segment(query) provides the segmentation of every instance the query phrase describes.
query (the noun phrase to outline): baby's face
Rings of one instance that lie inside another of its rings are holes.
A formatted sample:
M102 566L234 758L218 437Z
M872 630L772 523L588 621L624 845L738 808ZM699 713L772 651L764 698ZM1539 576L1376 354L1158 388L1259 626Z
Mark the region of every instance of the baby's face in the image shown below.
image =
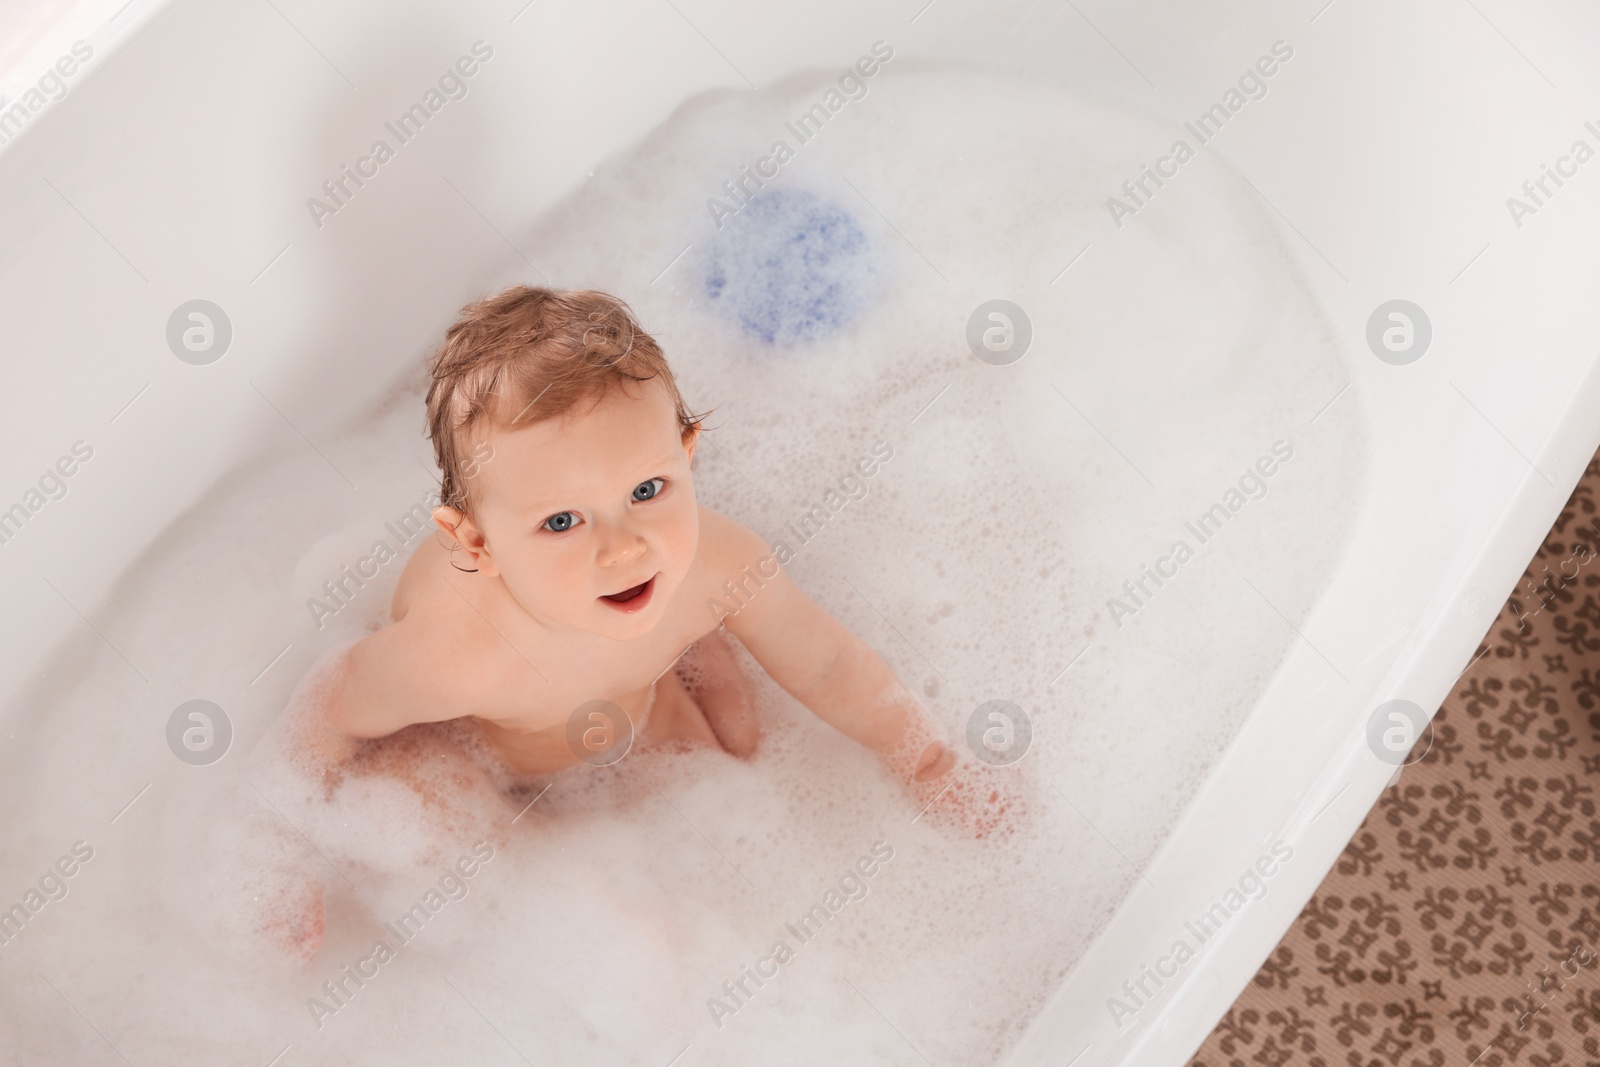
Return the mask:
M695 558L698 540L698 514L690 470L695 438L684 441L671 399L655 382L612 385L598 402L584 400L563 415L511 431L496 431L489 439L493 455L477 469L478 518L485 543L479 569L498 573L514 596L537 621L556 628L581 630L620 640L641 636L659 622Z

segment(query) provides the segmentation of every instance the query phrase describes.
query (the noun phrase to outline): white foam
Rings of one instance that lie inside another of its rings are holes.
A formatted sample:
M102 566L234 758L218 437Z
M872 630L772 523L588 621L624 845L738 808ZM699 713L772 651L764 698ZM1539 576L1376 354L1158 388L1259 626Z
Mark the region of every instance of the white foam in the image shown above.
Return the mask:
M1123 231L1107 231L1103 202L1165 133L1074 97L972 74L888 68L763 190L773 208L713 227L704 200L773 141L831 78L693 100L633 151L606 164L524 243L559 284L617 291L665 346L691 407L718 409L696 473L700 498L776 542L881 439L895 452L790 564L795 579L889 661L957 740L980 702L1008 698L1034 717L1035 747L1018 766L990 773L1025 804L1010 836L964 838L895 787L876 761L760 679L763 740L755 760L641 749L612 769L575 768L539 794L499 789L448 729L430 735L420 792L382 776L352 776L324 791L282 754L280 729L296 681L381 621L399 568L390 565L318 631L304 602L423 492L419 377L382 409L323 446L364 488L358 495L297 444L220 484L129 577L99 622L130 662L164 665L148 687L104 644L69 647L27 698L35 712L7 755L5 870L30 872L105 820L107 801L153 783L86 869L0 956L25 990L47 977L136 1063L264 1062L291 1041L296 1062L479 1062L516 1048L534 1062L667 1062L688 1045L680 1064L989 1062L1008 1046L1114 908L1242 720L1293 636L1273 609L1302 617L1336 561L1362 482L1362 437L1353 395L1309 428L1306 423L1346 380L1331 338L1259 205L1215 156L1197 160ZM1294 441L1295 459L1133 619L1116 628L1104 603L1280 437ZM469 886L318 1028L307 1005L482 837L496 849ZM60 1002L28 993L0 999L0 1013L24 1060L60 1062L98 1046ZM202 694L226 707L239 734L226 760L204 769L176 764L162 738L171 708ZM1012 368L981 365L964 346L967 314L996 295L1021 303L1034 321L1034 350ZM880 840L895 854L810 942L785 932ZM327 937L306 964L275 963L270 920L291 921L316 887L327 899ZM706 1003L782 938L795 955L718 1028ZM777 255L785 225L814 235L821 259ZM1093 256L1051 282L1092 235ZM774 261L791 283L773 289L760 275ZM844 246L812 225L857 231Z

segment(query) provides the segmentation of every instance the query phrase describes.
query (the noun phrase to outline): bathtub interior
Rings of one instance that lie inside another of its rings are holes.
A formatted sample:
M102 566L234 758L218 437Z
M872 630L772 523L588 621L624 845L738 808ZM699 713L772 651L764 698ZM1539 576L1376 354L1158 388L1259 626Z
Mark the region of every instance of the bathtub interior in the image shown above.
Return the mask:
M1307 46L1258 110L1263 129L1197 161L1123 230L1109 228L1103 202L1167 137L1153 120L1211 92L1143 97L1133 74L1071 11L1019 7L948 20L866 8L794 15L778 34L734 10L687 12L750 46L711 76L717 53L672 8L389 13L176 7L128 11L137 38L0 157L8 176L6 299L30 349L66 356L22 368L10 485L31 482L62 425L102 427L79 481L6 548L7 593L34 610L9 622L8 869L27 871L84 837L97 858L13 945L11 1023L34 1018L37 1053L107 1054L63 999L123 1047L177 1062L222 1048L330 1062L378 1047L399 1060L564 1052L607 1060L729 1062L772 1048L848 1062L992 1059L1011 1046L1063 982L1133 958L1107 932L1182 901L1184 849L1243 854L1260 834L1186 832L1231 784L1211 772L1225 749L1289 735L1263 833L1304 815L1370 694L1395 684L1528 479L1525 462L1451 391L1504 401L1495 421L1533 454L1555 484L1575 478L1557 401L1511 407L1481 291L1438 292L1456 314L1458 362L1403 378L1354 355L1372 294L1351 294L1228 166L1242 156L1259 186L1300 113L1333 63ZM1010 698L1035 716L1035 749L1004 778L1026 808L1026 827L1005 841L965 842L903 804L867 761L769 690L761 761L652 756L558 786L515 824L490 801L438 818L381 789L315 803L271 760L271 726L316 658L379 621L394 567L316 628L305 602L428 491L431 458L420 434L419 360L462 301L503 284L545 279L617 290L666 344L693 404L718 410L696 477L704 499L776 539L880 441L894 456L794 559L795 578L886 656L956 733L980 701ZM306 1005L491 822L497 854L465 898L330 1018ZM494 47L469 90L318 228L304 201L480 38ZM880 38L897 54L748 207L718 230L704 204ZM1204 87L1296 32L1262 7L1140 35L1146 63ZM798 916L880 839L896 851L868 892L720 1027L706 1006ZM1207 549L1119 627L1105 604L1281 439L1295 453ZM323 879L333 902L326 947L305 969L270 972L240 890ZM1576 383L1586 365L1571 312L1537 316L1561 295L1490 258L1484 283L1525 295L1542 371ZM1029 310L1037 346L1014 367L979 364L963 343L970 309L1001 294ZM198 696L224 704L237 731L231 755L206 768L177 763L162 732L174 706ZM171 308L200 295L229 309L236 347L206 368L173 360L162 333ZM1036 1029L1025 1040L1071 1055L1098 1024ZM627 80L572 59L574 40L617 58ZM1355 279L1363 246L1353 235L1328 252ZM754 92L735 70L804 73ZM1426 242L1378 257L1404 278ZM118 102L133 90L150 104L141 119Z

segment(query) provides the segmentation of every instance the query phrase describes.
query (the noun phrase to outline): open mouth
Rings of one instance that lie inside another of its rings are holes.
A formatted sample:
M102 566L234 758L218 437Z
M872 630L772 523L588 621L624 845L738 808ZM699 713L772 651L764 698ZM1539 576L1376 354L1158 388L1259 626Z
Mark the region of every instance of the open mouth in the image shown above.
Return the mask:
M646 581L615 594L604 595L600 599L607 602L618 610L631 613L641 610L650 602L654 586L654 575Z

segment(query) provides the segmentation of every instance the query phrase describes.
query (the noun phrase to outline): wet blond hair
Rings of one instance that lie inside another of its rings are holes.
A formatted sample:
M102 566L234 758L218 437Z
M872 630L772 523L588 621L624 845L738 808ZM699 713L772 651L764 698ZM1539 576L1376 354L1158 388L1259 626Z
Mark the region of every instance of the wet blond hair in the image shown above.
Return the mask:
M441 473L440 503L472 515L469 487L475 468L470 448L474 433L486 427L509 429L562 415L583 400L597 399L618 382L658 381L673 403L683 437L690 435L704 416L690 415L658 342L641 329L628 306L615 296L592 290L562 290L516 285L465 306L429 363L431 381L426 400L428 432Z

